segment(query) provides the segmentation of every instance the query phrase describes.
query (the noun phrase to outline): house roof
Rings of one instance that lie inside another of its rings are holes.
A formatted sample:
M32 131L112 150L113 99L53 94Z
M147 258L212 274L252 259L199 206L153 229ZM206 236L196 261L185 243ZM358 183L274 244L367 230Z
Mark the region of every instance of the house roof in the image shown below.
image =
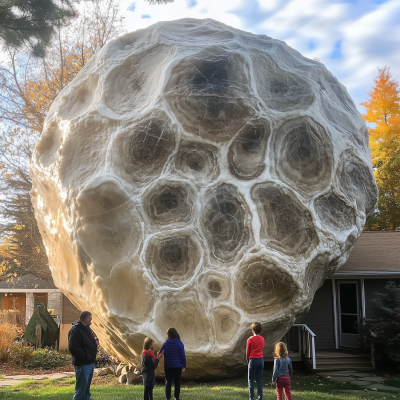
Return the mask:
M347 261L336 273L356 272L355 273L376 271L387 272L398 272L400 275L400 231L366 231L362 232L351 253Z
M36 277L32 275L24 275L23 277L17 278L12 282L8 282L4 281L0 282L0 289L11 289L9 290L18 289L57 289L53 282L46 281Z

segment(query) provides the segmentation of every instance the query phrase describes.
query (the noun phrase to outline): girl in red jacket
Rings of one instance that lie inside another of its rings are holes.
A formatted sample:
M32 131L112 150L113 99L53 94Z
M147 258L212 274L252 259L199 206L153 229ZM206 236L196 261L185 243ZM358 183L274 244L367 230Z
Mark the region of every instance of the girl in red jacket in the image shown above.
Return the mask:
M163 355L163 352L158 352L157 356L154 355L154 341L151 337L146 337L143 344L143 350L141 358L142 368L141 372L142 374L144 389L144 400L153 400L153 389L155 385L155 370L158 366L159 362Z
M260 335L261 329L261 325L259 322L255 322L251 325L253 336L247 340L247 344L246 357L248 365L248 376L249 398L250 400L254 400L254 379L257 384L258 400L262 400L263 395L262 378L263 371L264 367L263 350L265 342L263 337Z

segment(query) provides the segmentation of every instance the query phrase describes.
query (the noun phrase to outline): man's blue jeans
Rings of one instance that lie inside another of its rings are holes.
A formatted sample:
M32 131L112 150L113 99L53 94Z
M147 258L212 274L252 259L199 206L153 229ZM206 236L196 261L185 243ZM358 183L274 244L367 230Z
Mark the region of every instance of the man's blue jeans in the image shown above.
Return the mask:
M91 395L90 392L90 387L93 376L94 368L94 364L89 364L91 365L75 366L74 367L76 378L76 382L75 391L74 395L73 400L90 400Z
M256 381L257 385L258 396L258 400L262 400L263 394L262 380L264 365L264 358L254 358L249 361L248 367L248 376L249 398L250 400L254 400L254 380Z

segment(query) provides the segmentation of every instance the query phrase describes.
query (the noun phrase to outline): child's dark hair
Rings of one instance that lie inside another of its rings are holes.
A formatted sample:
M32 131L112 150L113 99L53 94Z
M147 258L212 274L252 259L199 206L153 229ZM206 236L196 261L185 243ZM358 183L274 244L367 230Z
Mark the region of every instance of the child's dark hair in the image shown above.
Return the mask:
M143 349L146 350L150 350L151 346L154 342L154 340L152 338L148 337L147 336L144 340L143 345Z
M167 332L167 335L168 339L180 339L180 335L179 334L175 328L169 328Z
M257 335L260 334L261 330L261 323L257 322L254 322L251 326L252 329Z

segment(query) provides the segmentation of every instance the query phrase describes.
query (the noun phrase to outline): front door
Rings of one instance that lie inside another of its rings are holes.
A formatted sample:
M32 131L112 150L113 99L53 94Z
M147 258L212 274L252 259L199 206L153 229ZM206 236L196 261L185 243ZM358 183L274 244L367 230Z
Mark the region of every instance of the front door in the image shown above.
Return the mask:
M344 347L350 347L355 348L360 347L359 334L357 327L357 323L359 322L359 306L358 285L358 281L347 281L345 282L339 282L339 313L340 345Z

